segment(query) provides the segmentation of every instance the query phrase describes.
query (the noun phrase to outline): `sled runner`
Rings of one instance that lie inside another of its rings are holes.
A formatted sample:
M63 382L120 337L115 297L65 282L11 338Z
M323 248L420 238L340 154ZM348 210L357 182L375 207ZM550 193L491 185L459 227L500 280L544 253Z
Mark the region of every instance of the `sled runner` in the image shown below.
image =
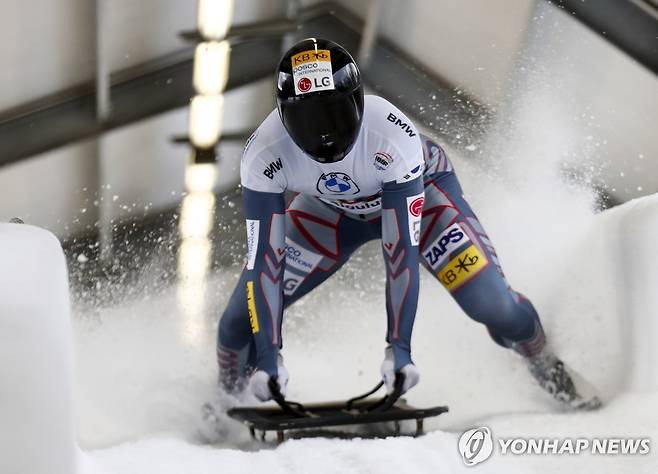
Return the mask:
M383 386L382 381L369 392L346 401L302 405L301 403L286 400L281 394L275 381L270 380L270 388L278 407L240 407L231 409L227 412L230 417L243 423L249 428L252 438L257 439L257 431L261 432L261 440L265 440L267 431L277 432L277 442L283 442L286 432L294 432L302 437L313 430L319 431L334 427L353 425L367 425L378 423L393 422L394 430L387 435L401 435L400 422L406 420L415 420L416 427L414 436L423 434L424 419L440 415L448 411L447 405L420 409L407 405L405 400L400 398L403 384L403 377L397 376L394 392L381 398L369 397Z

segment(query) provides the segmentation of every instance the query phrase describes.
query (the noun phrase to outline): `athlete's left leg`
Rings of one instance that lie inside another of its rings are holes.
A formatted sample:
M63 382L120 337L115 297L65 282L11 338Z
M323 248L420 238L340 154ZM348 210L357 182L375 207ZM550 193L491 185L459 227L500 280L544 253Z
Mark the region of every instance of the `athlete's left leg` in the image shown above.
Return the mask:
M495 250L487 234L469 205L463 197L460 185L454 172L450 171L425 178L425 200L420 247L422 263L445 287L468 316L485 325L494 340L505 347L509 347L526 356L531 356L540 352L545 342L545 336L537 313L529 300L511 288L506 280Z
M463 310L473 319L484 324L492 337L498 344L512 349L524 357L532 374L542 387L557 399L574 408L590 409L600 407L600 402L588 385L581 378L577 390L574 383L573 372L567 369L562 361L546 347L546 338L536 310L528 299L511 288L505 278L494 248L484 229L463 196L462 189L454 172L450 171L429 176L425 183L425 202L421 232L421 261L451 294Z

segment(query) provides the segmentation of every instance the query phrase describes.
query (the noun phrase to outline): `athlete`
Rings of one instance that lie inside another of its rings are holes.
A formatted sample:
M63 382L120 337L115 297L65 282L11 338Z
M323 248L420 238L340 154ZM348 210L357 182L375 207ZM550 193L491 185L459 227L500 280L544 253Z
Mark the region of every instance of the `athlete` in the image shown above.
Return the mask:
M419 261L448 290L467 315L486 326L493 339L502 346L513 349L527 360L532 373L542 386L560 400L575 406L588 402L578 394L564 364L546 348L544 331L532 303L508 285L490 239L465 199L452 166L442 147L421 134L404 114L383 98L364 94L358 67L347 51L331 41L312 38L297 43L283 57L278 66L276 92L277 106L248 140L241 164L241 180L247 229L248 261L219 324L217 349L221 383L229 391L246 391L262 401L271 399L273 381L284 395L289 377L280 354L283 309L319 285L339 269L362 244L380 238L386 271L387 343L381 373L390 394L396 377L404 373L404 392L419 382L419 373L411 358L411 338L419 290ZM298 192L286 208L284 192Z

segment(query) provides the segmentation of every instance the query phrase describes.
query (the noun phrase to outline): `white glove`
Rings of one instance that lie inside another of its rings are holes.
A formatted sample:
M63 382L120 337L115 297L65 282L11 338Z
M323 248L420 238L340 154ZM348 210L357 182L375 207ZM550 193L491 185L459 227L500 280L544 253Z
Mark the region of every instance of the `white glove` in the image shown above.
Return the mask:
M387 394L391 394L394 390L395 378L396 378L394 357L392 347L388 346L385 350L385 358L381 366L381 374L386 387ZM411 363L404 366L401 370L405 377L402 389L402 393L405 393L413 387L419 382L420 376L418 369L414 364Z
M258 370L250 377L247 389L247 393L251 395L261 402L269 400L273 397L269 385L270 375L266 372L262 370ZM285 397L287 390L287 385L289 377L288 371L283 364L283 358L279 353L277 363L277 381L281 394Z

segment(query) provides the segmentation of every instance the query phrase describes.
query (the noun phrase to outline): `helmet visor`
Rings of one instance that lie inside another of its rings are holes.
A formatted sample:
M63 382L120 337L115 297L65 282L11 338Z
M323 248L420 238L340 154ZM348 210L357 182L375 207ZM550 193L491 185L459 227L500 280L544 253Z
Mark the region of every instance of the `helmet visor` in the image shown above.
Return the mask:
M300 148L316 160L322 162L333 162L341 160L351 149L359 134L362 118L361 112L362 108L357 102L363 100L360 90L350 94L342 94L338 96L322 96L310 97L306 100L290 102L281 105L282 120L291 137Z

